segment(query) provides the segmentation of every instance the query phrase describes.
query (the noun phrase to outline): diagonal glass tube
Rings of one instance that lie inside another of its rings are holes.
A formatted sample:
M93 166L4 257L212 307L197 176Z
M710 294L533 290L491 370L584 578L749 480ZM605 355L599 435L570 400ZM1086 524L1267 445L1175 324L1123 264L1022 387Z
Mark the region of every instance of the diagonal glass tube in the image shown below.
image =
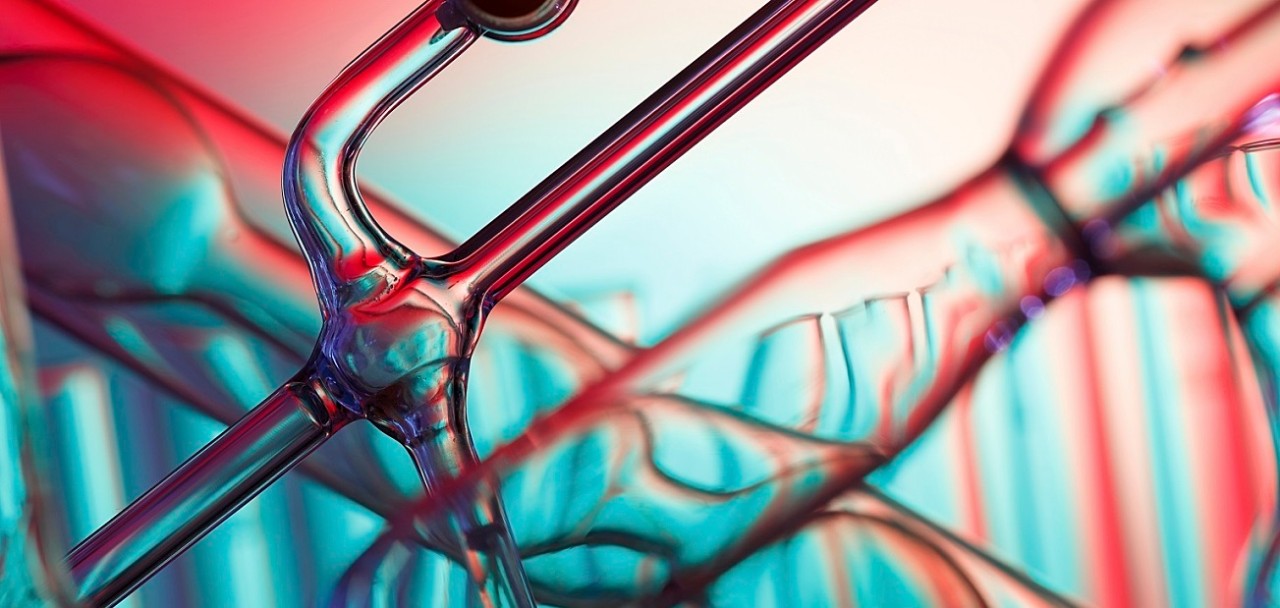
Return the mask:
M456 266L449 271L451 281L471 284L473 290L496 302L776 80L836 32L874 4L874 0L772 0L498 217L444 258Z
M0 604L18 607L47 605L56 602L67 603L69 599L59 584L61 572L58 565L50 562L54 513L46 511L45 503L50 499L39 454L32 444L38 441L34 402L35 379L32 364L32 340L18 265L17 244L11 219L9 194L4 173L0 171Z
M323 441L347 422L305 383L292 383L277 390L268 399L69 552L67 560L81 602L91 606L113 605L320 445Z

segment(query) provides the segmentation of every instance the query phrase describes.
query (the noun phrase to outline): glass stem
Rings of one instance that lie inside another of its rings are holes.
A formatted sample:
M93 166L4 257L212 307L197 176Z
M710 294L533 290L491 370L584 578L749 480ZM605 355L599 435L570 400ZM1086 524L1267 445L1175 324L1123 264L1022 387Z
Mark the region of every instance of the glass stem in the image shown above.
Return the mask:
M428 532L446 533L454 538L441 539L459 547L462 559L485 606L532 608L536 605L499 493L489 482L470 487L464 492L441 497L451 505L446 520L437 520L440 524ZM436 493L440 482L478 463L469 438L447 431L433 437L410 443L407 447L416 464L428 494Z
M81 602L89 606L113 606L319 446L348 420L332 413L311 383L294 381L286 384L117 515L70 551L67 560Z

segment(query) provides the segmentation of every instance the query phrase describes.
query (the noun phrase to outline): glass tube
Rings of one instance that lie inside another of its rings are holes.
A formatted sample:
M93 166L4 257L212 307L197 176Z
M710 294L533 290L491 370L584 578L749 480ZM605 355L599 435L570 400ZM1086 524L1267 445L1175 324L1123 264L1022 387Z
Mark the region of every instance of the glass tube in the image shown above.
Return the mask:
M114 604L307 455L347 421L311 387L303 383L291 383L283 387L123 511L76 546L66 558L81 601L94 606Z

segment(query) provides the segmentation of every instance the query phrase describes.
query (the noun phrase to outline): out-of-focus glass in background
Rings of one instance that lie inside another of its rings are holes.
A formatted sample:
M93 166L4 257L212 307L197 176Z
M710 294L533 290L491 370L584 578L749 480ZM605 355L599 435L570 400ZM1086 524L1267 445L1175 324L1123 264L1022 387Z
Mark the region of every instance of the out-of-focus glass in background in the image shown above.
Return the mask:
M1275 508L1275 468L1266 409L1272 387L1261 386L1228 302L1199 278L1105 278L1054 303L968 386L923 439L872 477L873 490L844 496L830 509L859 517L810 527L742 562L707 592L713 605L828 605L836 588L865 605L964 604L969 596L922 592L949 588L936 572L958 566L997 605L1073 602L1095 605L1206 605L1242 597ZM882 0L533 277L531 286L637 347L657 343L771 261L797 247L908 211L986 169L1004 150L1044 64L1083 3L1078 0L1012 1ZM387 119L360 158L360 177L405 212L458 241L471 235L758 7L752 0L583 0L570 21L549 38L521 46L483 42ZM70 336L76 312L36 320L40 389L50 424L51 466L71 541L92 531L284 378L314 321L298 322L290 335L244 337L219 332L229 313L137 298L129 311L94 317L105 337L159 374L190 357L232 382L192 388L186 399ZM359 561L381 529L376 507L339 497L342 484L309 471L289 474L129 599L134 606L344 605L346 586L368 587L377 602L462 601L467 583L459 568L435 554L401 547L362 566ZM328 80L416 4L408 1L144 2L64 0L58 4L280 133L287 133ZM473 422L482 453L594 375L541 354L528 335L485 335L472 380ZM661 584L663 565L629 552L603 550L541 554L526 565L551 602L570 604ZM710 401L734 390L807 395L804 370L824 365L786 328L744 358L699 364L684 389ZM365 494L413 494L417 485L398 448L370 431L321 450L320 463L344 462L340 477L366 476ZM582 491L548 464L543 477L524 471L504 487L517 536L540 525L533 513L556 512L557 495ZM1226 29L1259 2L1206 3L1186 1L1141 24L1164 37ZM251 173L216 167L269 202L278 169L262 151ZM147 120L85 115L126 133L180 120L156 106ZM617 517L669 517L672 534L704 525L689 511L636 508ZM254 321L306 306L291 301L247 303L233 313ZM283 206L253 203L243 212L283 235ZM213 287L235 293L234 282L270 281L270 272L227 276ZM43 230L63 230L41 210L14 213ZM587 448L566 466L590 470L605 453ZM154 162L206 175L197 156ZM155 216L156 225L199 225L214 218ZM158 196L203 197L202 181L187 180L198 192L138 189ZM783 361L776 379L749 371L761 361ZM1109 54L1141 53L1145 31L1133 31L1134 49L1116 43ZM103 74L57 82L63 96ZM202 397L227 401L218 412L188 406ZM521 412L479 420L498 402ZM861 259L849 263L892 267L894 259ZM1266 333L1270 317L1258 316L1252 331ZM699 449L697 429L677 436ZM39 263L42 273L57 275L59 263ZM138 325L151 314L162 331ZM66 295L55 276L44 287ZM151 278L176 271L158 263ZM182 237L163 247L193 247ZM146 158L141 148L120 158Z

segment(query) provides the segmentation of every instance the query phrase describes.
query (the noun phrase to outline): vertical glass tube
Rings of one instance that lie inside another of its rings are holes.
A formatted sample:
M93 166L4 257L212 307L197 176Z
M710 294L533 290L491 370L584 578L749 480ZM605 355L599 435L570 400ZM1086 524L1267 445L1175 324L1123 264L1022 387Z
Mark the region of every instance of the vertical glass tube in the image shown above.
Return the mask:
M484 483L468 492L450 494L447 499L451 507L447 521L442 519L432 530L439 533L447 530L456 536L454 540L462 550L462 562L486 605L532 607L536 605L500 496ZM474 466L476 458L469 441L460 441L457 434L447 433L409 445L408 449L418 467L428 494L436 492L442 479L450 478L466 467Z

